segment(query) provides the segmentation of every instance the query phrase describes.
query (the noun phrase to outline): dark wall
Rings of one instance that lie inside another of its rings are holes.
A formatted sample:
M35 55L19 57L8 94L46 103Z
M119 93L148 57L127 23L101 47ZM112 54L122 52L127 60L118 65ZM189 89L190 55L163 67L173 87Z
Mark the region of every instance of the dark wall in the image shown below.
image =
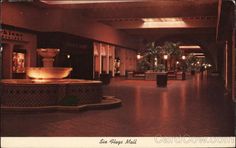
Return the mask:
M226 83L227 81L227 86L225 86L229 93L229 96L232 97L233 91L232 87L233 81L233 70L235 67L235 65L233 63L233 58L235 58L234 51L233 53L234 47L233 46L235 43L235 39L233 38L235 22L234 18L236 17L234 16L235 10L235 4L232 2L234 1L232 1L227 0L222 1L221 12L219 25L218 32L218 42L223 43L225 47L225 43L227 42L228 46L227 66L227 78L224 74L223 77ZM222 54L221 60L218 62L226 61L225 57L224 59L223 56L225 54ZM224 72L226 68L225 65L221 67L221 71ZM219 50L223 50L224 53L225 52L225 48L224 47ZM221 53L223 52L222 51L219 52Z
M60 53L56 56L54 64L55 67L72 67L73 69L70 76L71 78L82 79L92 79L93 77L93 41L88 39L68 34L59 32L47 32L45 33L39 33L38 36L38 48L58 48L60 49ZM42 66L42 62L41 60L42 58L38 56L37 63L38 66ZM69 55L70 57L67 56Z

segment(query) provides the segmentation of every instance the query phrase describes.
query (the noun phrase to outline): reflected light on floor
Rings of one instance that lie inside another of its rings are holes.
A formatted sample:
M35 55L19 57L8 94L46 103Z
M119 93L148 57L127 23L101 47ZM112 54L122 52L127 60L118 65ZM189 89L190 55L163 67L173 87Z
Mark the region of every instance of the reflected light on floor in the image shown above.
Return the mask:
M196 86L196 89L197 93L195 94L197 94L196 98L199 98L200 89L200 85L201 81L200 78L200 74L199 74L195 77L196 79L197 80L193 82L195 82L194 86Z
M163 121L166 122L164 121L168 120L169 112L169 100L167 99L169 99L167 95L168 95L167 92L163 92L161 95L161 105L162 103L161 108L160 114L162 115L160 115Z
M180 113L182 117L184 117L186 112L186 101L187 97L186 99L187 94L186 96L187 91L186 93L187 88L186 83L182 83L181 87L180 88Z
M142 108L143 104L141 96L141 91L139 90L141 90L139 86L135 88L135 99L136 97L135 104L135 119L140 119L140 118L142 114Z

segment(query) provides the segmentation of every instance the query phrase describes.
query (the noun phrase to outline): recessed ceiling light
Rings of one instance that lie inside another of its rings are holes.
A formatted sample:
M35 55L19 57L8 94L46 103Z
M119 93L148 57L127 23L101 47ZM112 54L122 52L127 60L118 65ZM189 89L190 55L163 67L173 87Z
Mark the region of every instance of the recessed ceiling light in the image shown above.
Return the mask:
M143 18L141 19L145 22L183 22L183 18L178 17L174 17L172 18Z
M196 45L187 45L185 46L179 46L179 48L184 49L201 49L201 47Z
M199 56L204 55L204 53L192 53L192 55Z
M184 18L175 17L171 18L171 17L169 18L142 18L143 24L142 23L142 28L176 28L191 27L182 19Z
M203 55L199 56L201 55L195 57L200 58L205 58L205 56Z

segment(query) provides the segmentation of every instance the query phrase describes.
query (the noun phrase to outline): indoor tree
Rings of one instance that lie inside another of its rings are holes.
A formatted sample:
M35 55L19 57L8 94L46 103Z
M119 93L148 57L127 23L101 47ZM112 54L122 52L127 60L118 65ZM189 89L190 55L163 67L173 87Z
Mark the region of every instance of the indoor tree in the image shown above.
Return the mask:
M160 45L159 45L155 42L151 42L147 44L145 49L142 54L141 52L142 59L139 60L139 68L144 71L148 70L161 71L162 71L164 66L163 63L164 63L163 58L164 55L168 55L169 59L168 59L170 63L170 67L173 69L175 66L175 61L182 56L182 52L179 48L179 44L181 43L168 42L164 42L164 44Z

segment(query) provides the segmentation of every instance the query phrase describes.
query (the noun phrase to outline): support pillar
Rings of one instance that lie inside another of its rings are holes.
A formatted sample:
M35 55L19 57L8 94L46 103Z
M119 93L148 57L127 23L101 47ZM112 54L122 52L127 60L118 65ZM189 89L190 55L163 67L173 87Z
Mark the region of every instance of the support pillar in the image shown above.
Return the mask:
M3 79L11 79L12 77L12 57L13 49L14 45L12 44L7 44L9 43L5 44L4 44L2 53L3 59L2 57L3 61L2 63L3 67Z

